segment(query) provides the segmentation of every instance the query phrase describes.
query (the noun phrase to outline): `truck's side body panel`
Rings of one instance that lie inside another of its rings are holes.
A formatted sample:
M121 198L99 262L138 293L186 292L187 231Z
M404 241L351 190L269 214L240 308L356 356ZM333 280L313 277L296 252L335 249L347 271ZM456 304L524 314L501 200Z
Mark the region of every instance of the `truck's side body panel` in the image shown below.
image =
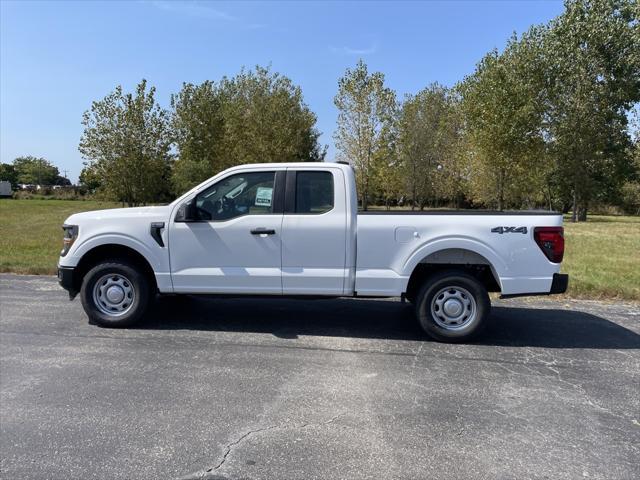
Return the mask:
M169 246L174 292L179 293L282 294L281 267L282 232L282 213L253 215L249 214L221 221L175 222L175 208L172 217L169 221ZM240 172L273 174L285 168L274 166L248 166L244 169L232 169L217 176L197 191L201 191ZM273 234L257 235L250 232L257 229L272 230Z
M233 293L282 294L281 273L281 234L282 214L261 215L259 219L249 216L245 216L214 224L208 222L172 223L170 233L170 246L173 284L175 293ZM253 235L249 232L255 228L274 229L276 234L267 236Z
M345 248L346 254L344 288L344 295L355 295L356 274L357 252L357 240L358 202L356 193L356 185L355 176L352 170L344 171L345 187L347 194L347 235L345 239Z
M285 212L282 227L282 286L284 294L295 295L343 295L347 253L345 249L347 234L347 214L348 202L343 171L339 168L315 167L295 168L287 169L288 172L331 172L334 184L333 209L320 214L308 213Z
M488 265L503 294L548 293L560 265L549 261L533 238L535 226L555 227L562 225L562 216L553 214L456 214L389 213L381 215L357 214L357 198L354 171L346 165L326 163L281 163L238 166L221 173L194 188L168 206L88 212L71 216L66 223L79 225L79 237L66 256L60 258L60 267L73 268L94 247L112 244L128 247L142 255L153 269L160 292L317 295L346 295L395 296L406 292L410 277L419 264ZM239 174L261 174L274 173L271 188L255 182L240 192L251 192L251 204L238 217L190 222L176 222L177 209L186 202L206 195L215 189L218 182ZM330 172L333 179L333 205L324 209L297 209L295 202L279 210L275 208L276 196L298 191L295 180L301 172ZM160 241L149 232L153 222L165 225L159 231ZM267 192L273 202L271 210L259 210ZM269 234L255 234L258 229L268 230Z
M434 258L438 252L454 249L473 252L485 259L496 275L503 294L548 292L552 282L553 274L559 271L560 265L550 263L533 239L534 226L561 226L563 217L556 215L403 215L358 215L356 289L359 295L398 295L405 291L408 280L415 267L422 262L446 263ZM498 233L494 227L516 227L517 232ZM475 257L467 263L473 264L477 261Z
M66 221L67 225L80 223L79 232L79 237L68 254L60 259L59 265L67 267L75 267L87 253L96 248L107 245L114 245L128 247L142 255L153 269L158 287L161 292L171 292L173 288L171 280L169 257L169 252L167 248L160 248L150 235L150 223L155 222L165 222L171 209L167 207L149 207L103 210L72 215ZM166 229L161 232L164 243L168 241Z

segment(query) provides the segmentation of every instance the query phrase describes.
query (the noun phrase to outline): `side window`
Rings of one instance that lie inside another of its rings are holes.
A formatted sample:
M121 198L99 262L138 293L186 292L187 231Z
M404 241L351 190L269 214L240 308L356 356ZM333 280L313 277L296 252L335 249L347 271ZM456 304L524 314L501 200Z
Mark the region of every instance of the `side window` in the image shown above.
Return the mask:
M334 183L332 173L325 171L298 171L296 175L296 200L295 213L314 214L319 214L327 212L333 209L334 203Z
M245 215L268 214L273 213L274 180L275 172L259 172L241 173L227 177L211 186L196 197L197 216L199 220L218 221L227 220Z

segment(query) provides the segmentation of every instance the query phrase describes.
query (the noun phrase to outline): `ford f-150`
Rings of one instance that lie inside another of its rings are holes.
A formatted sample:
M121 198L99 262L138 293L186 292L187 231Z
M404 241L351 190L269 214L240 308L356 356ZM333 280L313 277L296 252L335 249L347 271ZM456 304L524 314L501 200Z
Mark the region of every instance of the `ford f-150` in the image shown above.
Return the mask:
M200 184L167 206L114 209L73 214L64 222L64 241L58 267L59 282L73 297L79 293L87 315L98 325L116 327L131 325L142 317L150 301L158 294L194 294L227 295L400 297L414 303L418 322L430 336L440 341L465 342L479 333L486 324L490 309L489 292L500 292L503 297L560 293L567 289L568 276L559 272L564 250L562 215L549 212L407 211L358 212L355 176L351 166L338 163L282 163L242 165L228 169Z

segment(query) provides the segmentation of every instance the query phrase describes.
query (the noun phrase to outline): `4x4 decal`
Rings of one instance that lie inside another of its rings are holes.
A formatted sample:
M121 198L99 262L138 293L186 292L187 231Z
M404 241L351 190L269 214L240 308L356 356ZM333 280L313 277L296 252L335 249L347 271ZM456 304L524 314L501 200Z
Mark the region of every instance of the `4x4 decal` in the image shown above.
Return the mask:
M527 232L527 228L526 226L520 227L506 226L506 227L501 226L499 227L495 227L491 229L491 232L494 233L504 234L505 233L519 233L526 234Z

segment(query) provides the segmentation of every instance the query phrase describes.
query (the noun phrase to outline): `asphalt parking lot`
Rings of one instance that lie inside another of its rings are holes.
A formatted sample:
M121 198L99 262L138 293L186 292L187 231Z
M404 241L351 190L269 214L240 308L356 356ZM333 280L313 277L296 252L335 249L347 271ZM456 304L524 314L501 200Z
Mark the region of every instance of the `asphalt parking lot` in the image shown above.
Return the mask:
M163 298L139 329L107 330L88 324L78 300L70 303L54 278L0 275L0 418L1 478L67 479L174 479L448 478L455 479L567 478L640 479L640 306L586 301L512 300L495 302L490 329L473 345L443 345L424 338L411 316L411 307L392 300L283 300L184 298Z

